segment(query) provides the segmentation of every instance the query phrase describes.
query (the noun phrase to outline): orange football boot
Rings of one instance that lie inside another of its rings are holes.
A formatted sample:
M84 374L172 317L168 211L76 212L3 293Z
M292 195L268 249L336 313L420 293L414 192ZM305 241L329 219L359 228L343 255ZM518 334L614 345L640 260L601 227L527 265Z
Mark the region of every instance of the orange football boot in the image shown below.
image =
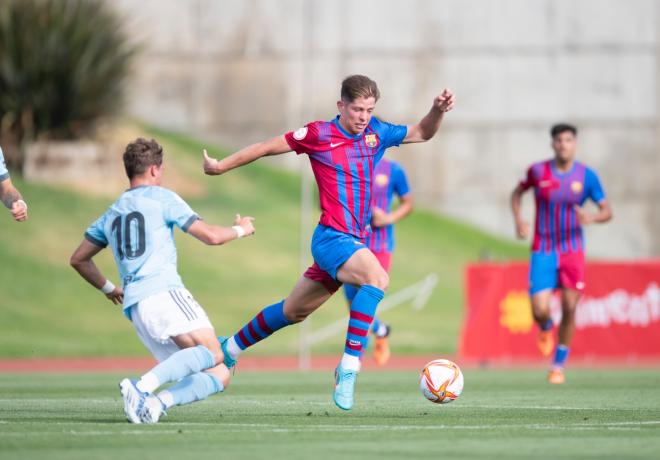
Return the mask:
M389 344L387 335L384 337L376 337L375 342L375 346L373 356L376 363L380 366L384 366L388 361L391 355Z
M540 330L537 340L537 345L540 352L544 357L548 357L552 352L554 348L554 338L551 330L545 331Z
M565 376L562 368L554 368L549 371L548 378L548 382L551 384L563 384L565 381Z
M389 360L391 355L388 338L391 332L391 328L388 324L382 323L384 327L384 330L379 330L380 334L376 336L375 341L375 345L373 355L375 361L378 366L384 366Z

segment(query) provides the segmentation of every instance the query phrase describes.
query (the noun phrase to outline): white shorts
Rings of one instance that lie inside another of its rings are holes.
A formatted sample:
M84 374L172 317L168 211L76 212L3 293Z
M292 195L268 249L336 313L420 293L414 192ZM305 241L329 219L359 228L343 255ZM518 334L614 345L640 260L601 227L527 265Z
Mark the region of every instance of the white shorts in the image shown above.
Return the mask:
M180 349L171 337L201 329L214 329L204 310L194 299L188 290L184 288L159 293L151 296L141 301L131 309L131 319L138 335L142 342L159 362L164 360Z

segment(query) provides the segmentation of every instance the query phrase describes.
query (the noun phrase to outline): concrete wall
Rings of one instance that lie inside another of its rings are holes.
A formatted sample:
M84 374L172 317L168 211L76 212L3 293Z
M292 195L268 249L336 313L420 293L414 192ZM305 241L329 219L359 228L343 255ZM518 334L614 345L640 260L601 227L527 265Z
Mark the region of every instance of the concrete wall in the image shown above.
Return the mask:
M130 34L145 45L131 85L131 113L148 121L237 147L299 126L307 120L332 118L341 79L351 73L366 73L378 82L383 96L377 111L382 118L403 123L415 123L426 113L434 95L447 85L455 91L458 101L437 138L427 144L404 147L391 154L408 169L420 203L503 235L514 234L507 202L510 191L530 163L551 155L548 127L556 121L571 121L580 127L579 159L598 170L614 209L616 219L607 225L587 229L590 254L613 257L660 256L660 121L658 116L660 55L658 36L660 5L654 0L369 0L354 1L288 0L121 0L114 3L125 17ZM526 200L526 213L531 217L531 199ZM298 162L291 154L288 165Z

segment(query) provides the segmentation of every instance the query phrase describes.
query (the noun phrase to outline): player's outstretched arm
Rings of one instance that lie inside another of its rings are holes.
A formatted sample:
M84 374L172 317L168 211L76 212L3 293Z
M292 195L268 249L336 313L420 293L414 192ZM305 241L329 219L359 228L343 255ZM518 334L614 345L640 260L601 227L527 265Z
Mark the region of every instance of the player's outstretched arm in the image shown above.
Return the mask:
M510 203L515 225L516 232L516 236L520 239L526 239L529 234L530 228L529 223L523 220L521 213L521 199L523 194L525 190L520 184L512 191Z
M242 237L251 235L255 233L255 229L253 223L254 217L242 217L237 213L232 227L224 227L208 224L201 220L195 221L188 229L188 233L208 245L221 245L228 242Z
M116 287L105 277L102 274L92 259L96 254L100 252L103 248L95 245L86 239L84 239L78 248L75 250L70 259L71 266L88 282L96 288L102 291L106 296L110 300L115 304L121 304L123 301L123 291L121 287Z
M409 125L406 136L402 143L415 143L428 141L435 135L439 128L445 113L453 109L455 98L452 92L448 89L444 89L443 92L434 99L431 109L423 119L417 125Z
M0 182L0 200L10 211L13 217L17 221L25 221L28 217L27 210L28 208L19 191L15 187L10 179L8 178Z
M221 175L233 169L252 162L264 156L281 154L292 151L283 134L265 141L248 146L220 160L208 156L206 150L204 150L204 155L203 168L206 175Z

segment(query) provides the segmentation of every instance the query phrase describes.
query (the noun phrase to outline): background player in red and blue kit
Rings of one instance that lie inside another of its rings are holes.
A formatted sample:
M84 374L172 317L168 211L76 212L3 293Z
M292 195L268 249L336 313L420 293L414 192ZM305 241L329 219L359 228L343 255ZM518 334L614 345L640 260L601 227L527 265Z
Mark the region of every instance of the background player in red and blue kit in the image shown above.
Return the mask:
M550 315L550 300L553 288L561 288L562 317L558 332L558 344L548 379L550 383L564 383L563 369L568 355L570 343L575 329L575 311L579 298L585 287L584 279L585 267L583 225L606 222L611 219L612 213L597 175L592 169L574 160L577 143L577 130L573 125L559 124L551 128L552 144L555 158L534 164L528 169L526 178L520 182L513 192L511 202L517 235L521 239L526 238L529 232L529 224L522 219L520 210L521 196L527 189L534 188L536 208L535 228L530 265L530 293L533 315L540 328L538 344L543 356L549 356L554 346L552 332L553 324ZM598 206L598 213L589 213L582 208L588 198Z
M385 271L389 273L394 245L394 224L409 214L413 208L413 199L404 170L398 163L383 158L377 165L375 169L372 190L372 207L371 232L365 239L365 244L374 254ZM371 330L375 336L374 359L378 365L385 365L391 356L388 340L390 332L390 326L375 316L374 317ZM358 288L349 284L344 284L344 292L350 305L358 291ZM400 205L392 212L392 206L395 194L398 198Z
M435 135L446 112L453 108L454 95L447 89L434 98L431 109L417 124L407 126L385 123L372 115L380 95L376 82L362 75L353 75L342 81L341 98L337 103L339 114L334 120L312 122L299 129L247 147L219 161L204 155L204 171L211 175L218 175L267 155L281 154L291 151L308 155L318 187L321 211L320 221L314 233L311 246L314 263L302 276L287 298L263 309L253 320L222 344L226 364L231 368L241 351L286 326L302 321L325 302L344 282L360 287L350 307L350 315L343 356L336 370L333 398L337 406L345 410L352 409L354 387L367 336L378 304L382 299L389 282L388 274L364 243L371 220L372 183L374 170L387 148L405 143L425 142Z

